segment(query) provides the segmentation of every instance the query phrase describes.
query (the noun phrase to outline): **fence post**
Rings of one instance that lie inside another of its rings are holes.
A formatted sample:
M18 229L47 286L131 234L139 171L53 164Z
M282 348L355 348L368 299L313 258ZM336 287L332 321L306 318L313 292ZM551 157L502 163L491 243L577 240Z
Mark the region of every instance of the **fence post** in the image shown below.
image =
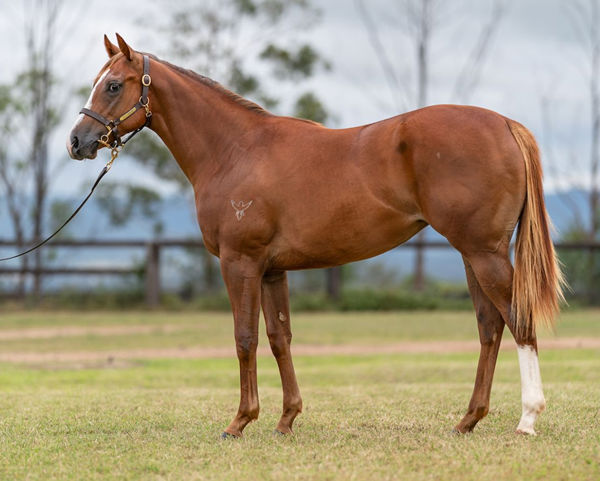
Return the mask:
M160 301L160 246L155 242L151 242L147 244L146 265L146 304L150 307L157 307Z

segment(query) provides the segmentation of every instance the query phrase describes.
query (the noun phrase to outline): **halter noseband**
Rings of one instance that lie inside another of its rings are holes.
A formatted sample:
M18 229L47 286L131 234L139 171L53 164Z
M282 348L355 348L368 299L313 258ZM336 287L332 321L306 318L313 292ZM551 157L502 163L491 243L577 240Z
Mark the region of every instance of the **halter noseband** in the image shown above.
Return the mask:
M122 148L130 139L144 128L150 126L152 118L152 113L149 107L148 91L151 84L151 78L149 72L149 56L143 55L143 74L141 78L142 90L141 95L137 103L129 110L117 119L109 120L100 114L89 109L85 108L80 109L80 113L88 116L101 123L107 128L108 132L100 137L98 142L111 150L112 158L109 164L115 159ZM118 132L118 126L124 121L142 108L145 110L146 120L144 124L132 132L123 140ZM109 138L112 133L113 141L109 144Z

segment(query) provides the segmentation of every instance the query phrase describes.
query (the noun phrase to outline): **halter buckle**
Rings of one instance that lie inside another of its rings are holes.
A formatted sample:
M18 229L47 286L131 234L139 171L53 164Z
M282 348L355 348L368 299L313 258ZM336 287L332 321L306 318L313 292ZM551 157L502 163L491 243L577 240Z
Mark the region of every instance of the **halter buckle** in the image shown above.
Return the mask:
M107 126L106 127L108 131L106 134L102 135L98 141L101 144L108 148L112 148L112 147L109 142L109 138L113 131L111 127Z
M120 146L111 147L111 158L107 163L105 167L106 167L106 171L108 172L111 168L115 159L117 158L119 154L122 149L122 145L118 145Z
M148 87L151 85L151 78L149 74L144 74L143 76L142 74L141 81L143 86Z

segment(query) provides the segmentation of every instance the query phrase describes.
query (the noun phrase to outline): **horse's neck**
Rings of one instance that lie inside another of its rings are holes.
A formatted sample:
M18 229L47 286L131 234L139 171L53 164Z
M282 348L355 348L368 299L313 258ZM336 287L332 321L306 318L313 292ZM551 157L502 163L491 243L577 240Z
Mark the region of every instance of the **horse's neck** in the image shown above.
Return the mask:
M211 175L228 161L226 153L232 144L260 122L260 116L226 97L223 92L175 70L163 64L159 64L154 67L153 80L153 90L150 95L151 108L153 112L152 129L158 134L174 156L184 173L196 189L210 181Z

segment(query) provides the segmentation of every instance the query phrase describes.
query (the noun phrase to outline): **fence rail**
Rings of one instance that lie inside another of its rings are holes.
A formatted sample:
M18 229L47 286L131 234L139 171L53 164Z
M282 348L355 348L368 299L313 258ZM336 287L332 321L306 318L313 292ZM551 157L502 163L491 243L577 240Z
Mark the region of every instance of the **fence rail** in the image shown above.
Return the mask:
M104 249L125 248L146 249L145 286L146 302L150 307L159 305L161 291L160 264L161 253L162 249L179 248L204 248L202 241L198 239L116 240L76 239L60 239L52 242L52 248L93 248ZM140 273L139 268L127 267L108 267L104 268L88 267L43 267L39 269L28 267L11 267L0 267L0 275L31 274L46 276L59 275L131 275ZM584 241L577 242L560 242L554 244L557 250L580 250L590 252L600 250L600 242ZM396 249L417 248L436 249L453 247L446 241L423 241L415 240L400 245ZM341 280L338 268L326 269L328 293L335 298L341 288ZM18 247L18 243L13 240L0 239L0 248ZM25 249L34 243L27 243L21 247Z

